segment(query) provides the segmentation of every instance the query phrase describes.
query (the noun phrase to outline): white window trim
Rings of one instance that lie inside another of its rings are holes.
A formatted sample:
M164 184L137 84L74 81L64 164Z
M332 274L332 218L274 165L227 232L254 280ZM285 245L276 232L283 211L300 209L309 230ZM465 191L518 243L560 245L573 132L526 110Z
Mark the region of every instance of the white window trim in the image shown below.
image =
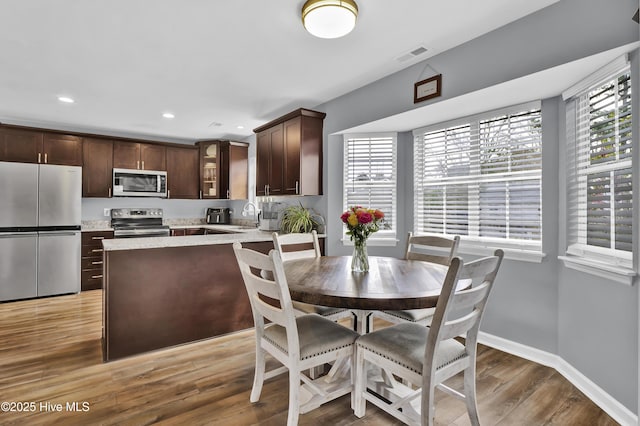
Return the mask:
M610 280L631 286L633 285L637 273L632 269L628 269L620 266L613 266L595 259L569 255L571 256L558 256L558 259L562 261L565 267Z
M484 255L492 255L495 249L502 248L506 259L537 263L541 263L546 256L542 249L543 230L541 228L541 237L540 241L530 242L523 240L512 240L496 238L471 236L461 236L458 252L463 254ZM414 139L426 133L445 128L458 126L476 122L498 115L509 114L516 114L526 110L541 109L541 101L539 100L484 112L478 114L431 125L413 130ZM523 173L523 179L534 177L542 178L540 169L539 173L528 171ZM414 234L419 235L443 235L441 234L420 233L414 227ZM462 184L466 181L457 178ZM432 186L429 182L424 186ZM542 180L540 186L542 192Z
M575 243L568 246L564 254L557 257L562 261L565 267L616 282L629 286L633 285L638 274L633 267L633 259L634 253L597 247L579 243ZM623 55L577 84L566 90L563 94L563 100L567 101L622 73L629 65L628 55ZM601 165L604 170L622 168L619 164L613 165ZM627 160L627 167L632 166L632 160ZM632 140L637 141L637 135ZM632 93L637 89L632 88ZM634 151L637 146L633 146Z
M460 236L460 241L457 252L463 254L486 256L492 255L496 249L502 249L504 252L504 258L506 259L534 263L541 263L547 254L541 251L539 244L535 243L527 243L523 241L512 241L496 238L477 238L466 236ZM422 233L417 234L418 235L427 235L442 236L442 234Z
M397 246L399 241L397 238L398 223L397 210L398 184L397 161L397 132L384 132L380 133L363 133L343 134L344 149L346 149L347 140L361 138L383 138L387 137L392 138L395 150L394 157L394 164L393 168L395 173L395 195L396 199L393 203L395 207L394 215L395 221L393 230L381 230L371 234L367 240L367 246ZM341 241L344 246L355 246L346 233L345 225L341 223L343 230ZM345 194L343 189L343 212L350 206L345 206ZM344 161L343 163L343 180L346 173ZM366 206L370 208L376 208L376 206ZM347 158L345 152L345 160Z

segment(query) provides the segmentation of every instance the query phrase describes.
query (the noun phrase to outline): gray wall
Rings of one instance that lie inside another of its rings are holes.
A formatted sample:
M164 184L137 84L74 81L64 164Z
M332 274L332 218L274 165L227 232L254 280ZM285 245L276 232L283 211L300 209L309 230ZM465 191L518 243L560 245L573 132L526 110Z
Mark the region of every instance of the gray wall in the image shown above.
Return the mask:
M634 413L638 413L638 286L630 287L565 269L557 259L562 223L560 176L561 164L558 159L563 149L564 128L561 119L561 99L555 98L543 100L543 249L547 256L540 264L506 260L502 268L483 323L483 331L559 355ZM430 59L425 62L443 74L443 96L433 101L438 102L623 45L638 40L638 27L630 18L638 7L638 0L563 0L554 5ZM338 218L342 209L342 136L332 133L422 106L413 104L410 89L426 63L420 63L315 108L325 112L324 181L325 195L314 206L327 217L328 231L327 254L350 254L350 249L339 242L344 231ZM406 232L413 227L411 174L412 168L411 134L401 133L398 138L398 171L404 176L398 183L398 217L406 218L397 231L401 241L397 247L370 247L369 253L401 256Z

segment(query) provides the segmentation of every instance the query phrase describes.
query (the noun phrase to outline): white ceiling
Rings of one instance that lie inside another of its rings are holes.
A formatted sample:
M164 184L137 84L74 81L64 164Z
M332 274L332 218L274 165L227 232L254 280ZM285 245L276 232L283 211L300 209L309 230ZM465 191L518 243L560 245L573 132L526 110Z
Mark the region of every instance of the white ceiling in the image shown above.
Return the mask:
M307 34L300 22L300 10L304 0L192 0L186 1L150 0L14 0L4 3L0 15L0 121L81 131L172 140L188 140L210 138L244 138L252 134L252 129L298 107L313 107L499 27L558 1L554 0L465 0L433 2L410 0L359 0L360 13L355 31L343 38L332 40L319 39ZM421 46L428 48L427 53L403 63L395 59ZM56 98L63 95L75 98L75 104L62 104ZM171 120L162 117L163 112L173 112L176 117Z

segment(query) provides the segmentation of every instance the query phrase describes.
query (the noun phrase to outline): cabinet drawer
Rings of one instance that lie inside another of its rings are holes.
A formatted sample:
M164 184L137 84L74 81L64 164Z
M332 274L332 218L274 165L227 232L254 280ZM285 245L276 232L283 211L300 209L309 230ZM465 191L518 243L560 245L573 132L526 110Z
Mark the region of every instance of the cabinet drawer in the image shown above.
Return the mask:
M101 289L103 281L102 276L102 271L83 271L81 281L81 290L84 291L97 289Z
M113 238L113 231L92 231L90 232L82 232L81 237L81 241L83 246L85 245L90 246L88 245L94 246L101 247L101 243L103 239L109 239Z
M103 262L102 257L83 257L81 260L81 268L83 271L86 270L91 270L93 269L102 270L103 266Z
M102 269L98 269L96 270L83 270L81 274L81 278L83 282L90 280L98 280L102 283L103 273Z
M81 257L96 257L102 259L103 249L101 245L97 246L84 246L84 244L81 248Z

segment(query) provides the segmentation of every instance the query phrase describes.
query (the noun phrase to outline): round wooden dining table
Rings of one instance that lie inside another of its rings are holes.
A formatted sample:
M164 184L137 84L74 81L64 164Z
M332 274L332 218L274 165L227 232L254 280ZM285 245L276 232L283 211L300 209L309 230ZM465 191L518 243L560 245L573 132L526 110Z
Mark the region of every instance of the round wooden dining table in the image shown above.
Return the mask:
M351 256L323 256L322 257L287 261L283 265L292 300L318 305L352 309L358 318L357 331L366 333L364 320L372 310L403 310L435 307L448 269L447 266L422 261L369 256L369 272L351 272ZM461 281L457 287L463 288L468 284Z

